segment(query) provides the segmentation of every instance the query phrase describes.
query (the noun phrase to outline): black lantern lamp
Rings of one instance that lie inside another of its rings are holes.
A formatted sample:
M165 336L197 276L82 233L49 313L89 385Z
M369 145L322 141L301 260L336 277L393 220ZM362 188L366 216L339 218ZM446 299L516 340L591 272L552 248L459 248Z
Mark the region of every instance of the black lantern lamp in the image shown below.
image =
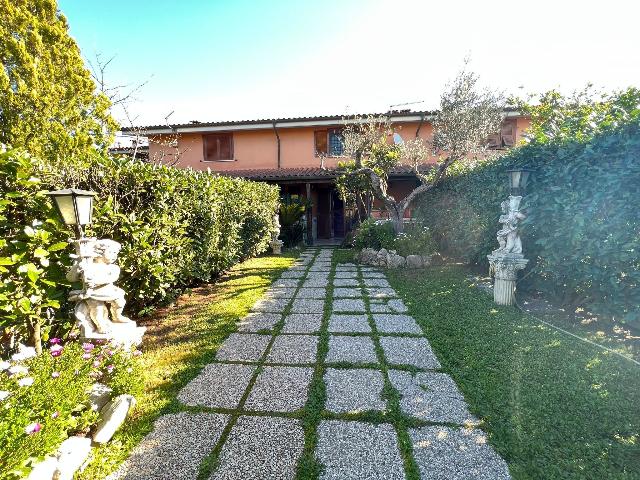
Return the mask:
M95 194L94 192L75 189L65 189L57 191L47 192L47 195L53 197L56 208L62 219L65 224L74 228L78 239L84 238L83 226L88 225L92 223L93 201Z
M531 174L535 171L531 168L525 167L517 167L512 169L507 170L509 178L509 184L512 197L513 196L520 196L524 195L525 190Z

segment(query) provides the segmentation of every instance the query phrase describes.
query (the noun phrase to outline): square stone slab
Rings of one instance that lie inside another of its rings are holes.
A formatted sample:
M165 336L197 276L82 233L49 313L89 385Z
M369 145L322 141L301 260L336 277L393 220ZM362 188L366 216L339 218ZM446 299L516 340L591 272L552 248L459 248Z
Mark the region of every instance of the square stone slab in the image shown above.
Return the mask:
M414 457L419 468L422 479L437 480L507 480L511 479L506 463L492 448L487 442L486 436L482 431L470 429L456 429L442 426L429 426L415 429L408 429L412 441Z
M244 406L244 410L289 412L301 409L307 400L308 388L313 372L313 368L285 366L265 366L253 386Z
M254 479L293 480L295 476L296 466L304 444L304 432L299 420L286 418L258 416L254 417L246 416L240 416L231 430L229 436L220 453L219 465L209 480L243 480Z
M328 286L329 284L329 280L324 278L308 278L310 279L306 279L302 285L303 288L323 288Z
M391 288L391 286L386 279L382 278L364 278L363 281L364 285L368 287L372 287Z
M328 328L329 332L348 333L371 333L371 328L369 324L367 315L347 314L332 314L329 320L329 326Z
M247 365L214 363L206 365L199 375L182 388L177 397L180 402L189 406L202 406L212 408L227 408L231 409L237 407L251 379L256 367Z
M336 268L336 272L357 272L358 270L356 266L344 266L338 265Z
M290 302L290 298L269 298L263 297L256 302L252 308L253 312L261 312L282 313L286 309Z
M267 357L266 361L272 363L297 364L304 364L315 363L317 356L318 337L310 335L281 335L277 336Z
M295 278L282 278L284 279L279 279L275 281L272 285L272 287L278 287L276 288L284 287L286 288L297 287L300 281L299 279Z
M289 314L285 319L285 323L282 332L287 333L315 333L320 330L323 314Z
M280 277L282 279L292 278L297 279L303 277L305 274L305 272L301 270L288 270L284 272L283 272Z
M333 291L333 296L336 298L362 298L363 295L361 289L356 287L335 287Z
M366 279L369 278L385 278L385 274L381 272L371 270L363 268L361 269L362 273L362 277Z
M356 413L371 410L386 411L386 401L382 399L382 392L384 385L383 375L379 370L365 369L340 369L328 368L325 373L324 378L327 396L325 406L327 410L336 413Z
M310 271L307 275L306 279L309 280L327 280L329 277L330 272Z
M309 262L300 262L300 264L297 264L293 266L288 269L290 271L306 271L308 267L308 266L305 264Z
M374 425L362 422L331 420L321 421L318 430L318 442L316 454L320 462L324 464L325 468L319 478L326 480L405 480L403 463L399 451L396 433L392 425L386 424Z
M292 299L296 292L296 288L290 287L285 288L279 287L281 288L269 288L265 293L263 298L271 298L275 299L279 298Z
M400 299L376 298L370 300L369 308L372 313L405 313L409 310Z
M412 365L419 368L436 369L441 367L428 342L425 338L391 337L380 337L380 343L388 363L399 365Z
M394 370L389 370L389 377L392 384L402 396L400 404L403 412L422 420L441 423L453 423L462 425L475 424L479 421L470 414L463 396L458 389L453 379L446 374L435 372L420 372L414 376L409 372Z
M334 286L339 287L355 287L359 286L359 283L357 279L345 278L334 278L333 283Z
M271 339L271 335L246 334L233 333L227 338L217 352L216 356L216 360L221 361L237 361L256 362L260 360L266 349Z
M179 480L191 480L197 477L201 463L208 454L212 451L219 439L230 415L211 413L192 413L182 412L175 414L167 414L157 419L154 425L154 429L136 446L128 459L123 463L114 476L128 480L155 479L169 478Z
M296 298L303 298L324 299L327 294L326 288L318 287L313 288L300 288L296 294Z
M265 313L260 312L256 313L250 313L239 322L238 330L242 332L257 332L263 330L272 330L275 325L279 322L282 317L282 315L278 313Z
M374 348L374 343L370 337L360 336L330 336L329 343L329 350L326 359L327 363L343 362L358 363L377 363L377 359Z
M366 290L368 296L372 298L383 298L396 297L399 295L391 288L368 287L364 289Z
M336 277L334 278L340 278L357 279L358 277L358 272L356 271L336 271L334 276Z
M291 313L323 313L324 309L324 299L295 298L293 302L291 309Z
M322 266L312 265L309 269L310 274L311 273L329 273L331 269L330 266Z
M412 317L405 315L374 314L372 316L376 325L378 332L383 333L404 333L423 334L422 330Z
M365 312L365 305L363 300L359 299L335 299L332 303L332 310L335 312Z

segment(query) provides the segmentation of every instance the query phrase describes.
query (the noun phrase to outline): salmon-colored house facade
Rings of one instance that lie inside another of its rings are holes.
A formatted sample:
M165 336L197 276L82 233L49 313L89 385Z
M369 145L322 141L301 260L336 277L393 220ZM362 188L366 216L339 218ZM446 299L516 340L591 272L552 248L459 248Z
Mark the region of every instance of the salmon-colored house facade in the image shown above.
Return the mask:
M282 196L298 196L311 199L313 205L307 215L308 240L341 239L352 226L353 212L347 212L335 188L336 168L342 156L341 130L346 124L362 121L362 117L322 116L295 118L205 123L193 122L187 124L143 127L139 129L123 129L123 133L143 135L149 139L149 160L197 170L209 170L214 173L279 184ZM395 132L393 141L407 140L419 137L428 140L432 137L431 112L398 111L387 114ZM489 140L493 148L507 148L517 143L530 123L528 118L514 112L507 112L502 130ZM400 199L407 195L418 183L410 168L398 167L389 177L389 193ZM373 215L384 216L383 209L374 203Z

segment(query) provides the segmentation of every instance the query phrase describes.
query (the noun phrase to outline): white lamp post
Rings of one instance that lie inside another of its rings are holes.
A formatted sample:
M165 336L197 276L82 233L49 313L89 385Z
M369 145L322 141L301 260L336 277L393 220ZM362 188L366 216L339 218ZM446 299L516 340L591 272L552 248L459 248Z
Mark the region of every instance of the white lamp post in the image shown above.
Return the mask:
M93 200L96 194L93 192L71 188L57 191L47 192L47 195L53 197L56 208L60 216L65 224L74 228L78 239L84 238L83 226L91 224L93 211Z

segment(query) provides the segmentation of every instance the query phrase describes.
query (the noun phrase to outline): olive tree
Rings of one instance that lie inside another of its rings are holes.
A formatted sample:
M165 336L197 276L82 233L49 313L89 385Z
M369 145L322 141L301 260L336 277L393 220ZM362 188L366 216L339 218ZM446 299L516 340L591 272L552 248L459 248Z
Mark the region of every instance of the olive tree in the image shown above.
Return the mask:
M402 230L404 213L418 197L436 186L446 175L448 168L456 162L462 162L484 152L488 137L498 131L504 119L505 98L497 91L478 88L478 75L463 69L441 94L440 107L431 120L433 127L433 136L429 141L418 137L398 144L390 144L388 140L393 130L388 116L370 117L346 126L343 133L345 156L350 160L341 164L341 173L337 183L344 196L348 193L360 196L362 190L369 190L381 201L394 225L394 231L399 234ZM397 165L409 165L420 184L404 198L398 200L388 192L388 178L390 170Z

